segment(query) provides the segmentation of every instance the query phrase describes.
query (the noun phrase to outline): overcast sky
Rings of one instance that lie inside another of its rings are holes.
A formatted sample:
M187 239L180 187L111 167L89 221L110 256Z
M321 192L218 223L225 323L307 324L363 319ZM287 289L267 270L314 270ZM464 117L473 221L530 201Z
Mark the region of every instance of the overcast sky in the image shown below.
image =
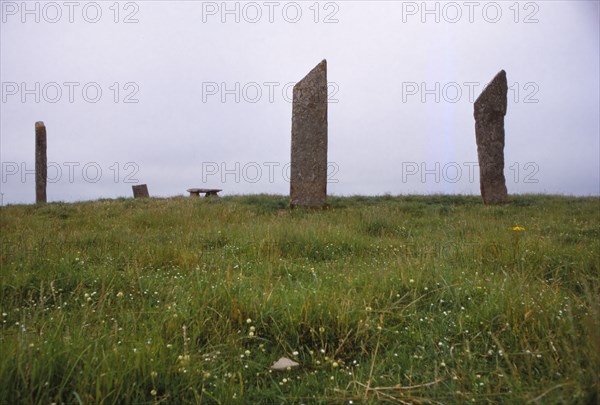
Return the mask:
M141 1L127 2L1 1L0 77L2 84L0 143L2 204L31 203L35 201L34 156L34 122L44 121L48 135L48 201L71 201L132 196L131 184L146 183L152 196L183 195L189 187L223 188L223 195L263 193L288 194L292 86L324 58L328 60L330 193L335 195L426 194L433 193L480 194L472 102L500 69L506 70L509 84L505 158L505 173L509 194L534 193L600 195L599 60L599 9L597 1L419 2L400 1L270 2Z

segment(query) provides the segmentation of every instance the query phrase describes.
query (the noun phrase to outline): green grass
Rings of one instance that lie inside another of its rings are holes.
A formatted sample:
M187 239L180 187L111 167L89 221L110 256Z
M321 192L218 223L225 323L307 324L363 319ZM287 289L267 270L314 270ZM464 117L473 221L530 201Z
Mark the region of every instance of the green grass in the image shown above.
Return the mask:
M37 206L9 206L0 208L1 241L0 306L0 404L10 404L297 403L489 403L592 404L598 401L600 362L600 199L528 195L512 197L508 206L484 207L476 196L331 197L329 210L288 210L286 197L264 195L203 199L180 198L136 200L126 199ZM282 355L298 361L301 367L285 372L271 372L268 367Z

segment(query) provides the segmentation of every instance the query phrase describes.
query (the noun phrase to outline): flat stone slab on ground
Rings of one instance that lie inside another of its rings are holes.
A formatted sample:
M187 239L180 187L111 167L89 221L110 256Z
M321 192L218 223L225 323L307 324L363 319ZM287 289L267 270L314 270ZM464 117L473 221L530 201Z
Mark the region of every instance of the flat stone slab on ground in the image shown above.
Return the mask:
M214 189L194 188L187 189L187 190L190 194L190 196L194 196L198 197L201 193L206 195L206 197L211 196L217 196L217 193L223 191L222 189Z

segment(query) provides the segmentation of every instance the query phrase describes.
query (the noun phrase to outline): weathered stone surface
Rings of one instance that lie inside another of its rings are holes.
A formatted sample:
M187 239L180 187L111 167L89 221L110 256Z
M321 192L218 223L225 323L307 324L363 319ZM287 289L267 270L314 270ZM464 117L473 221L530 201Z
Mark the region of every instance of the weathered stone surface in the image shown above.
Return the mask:
M327 159L328 125L327 63L325 59L304 78L294 86L293 97L291 155L290 200L290 206L321 207L326 206L327 190Z
M506 72L502 69L485 88L474 104L474 110L476 137L480 174L480 188L484 204L502 204L507 202L507 191L504 173L504 152L505 140L504 119L507 109L507 94L508 90Z
M146 184L142 184L140 185L133 185L132 188L133 190L134 198L150 198L149 194L148 189Z
M205 197L218 197L218 192L224 191L221 189L211 189L195 188L191 188L186 190L190 193L190 197L200 197L200 194L205 194Z
M296 362L285 357L282 357L274 363L271 367L272 370L281 371L285 371L299 366L299 363Z
M35 187L36 191L36 203L47 203L47 198L46 190L47 182L47 141L46 128L43 122L40 121L35 123L35 179L36 183Z

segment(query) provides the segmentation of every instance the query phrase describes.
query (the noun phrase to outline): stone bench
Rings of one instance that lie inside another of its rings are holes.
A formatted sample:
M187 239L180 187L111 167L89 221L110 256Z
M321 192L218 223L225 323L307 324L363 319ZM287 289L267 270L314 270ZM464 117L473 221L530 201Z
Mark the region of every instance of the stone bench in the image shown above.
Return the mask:
M200 197L200 193L205 194L205 197L215 196L219 196L218 195L217 193L223 191L220 189L208 189L194 188L191 188L186 190L190 193L190 197L194 196L196 197Z

